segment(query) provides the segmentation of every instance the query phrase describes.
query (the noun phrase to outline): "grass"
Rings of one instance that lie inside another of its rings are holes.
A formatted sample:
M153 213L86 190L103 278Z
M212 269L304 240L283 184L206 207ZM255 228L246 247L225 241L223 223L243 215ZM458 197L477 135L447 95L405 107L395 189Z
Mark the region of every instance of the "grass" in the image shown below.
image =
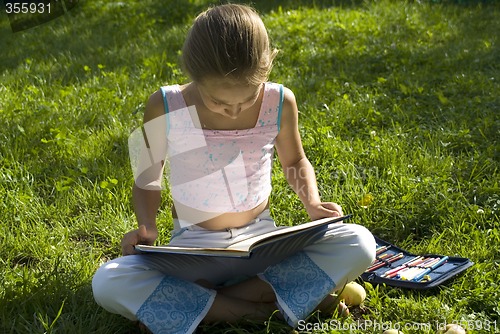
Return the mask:
M434 333L444 322L459 322L472 333L494 333L500 330L499 284L500 202L500 75L500 5L494 1L276 1L256 4L268 27L274 45L280 49L271 80L284 83L295 92L301 111L301 133L306 151L317 172L322 199L340 202L346 212L355 214L353 220L368 227L376 235L412 252L467 256L476 264L451 282L431 291L419 292L365 284L368 294L365 304L346 320L320 318L315 314L309 321L315 332L381 333L387 326L400 326L405 333ZM130 201L132 177L128 162L127 137L139 124L145 101L160 85L186 81L178 65L178 54L191 18L209 3L201 0L174 0L160 7L154 0L121 2L83 1L66 15L40 26L12 34L5 13L0 24L0 143L0 277L0 333L136 333L135 327L125 319L103 311L94 303L90 287L91 277L100 264L119 255L121 235L136 225ZM295 224L306 220L306 215L296 196L290 191L279 168L275 169L272 213L280 224ZM199 329L203 333L288 333L291 329L273 320L266 324L218 325ZM166 195L158 221L162 240L168 239L171 223Z

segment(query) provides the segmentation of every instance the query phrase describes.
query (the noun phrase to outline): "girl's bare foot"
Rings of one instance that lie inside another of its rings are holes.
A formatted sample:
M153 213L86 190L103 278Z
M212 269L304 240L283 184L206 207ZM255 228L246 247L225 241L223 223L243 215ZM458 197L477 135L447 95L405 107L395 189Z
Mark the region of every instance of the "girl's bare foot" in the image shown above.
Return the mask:
M321 313L328 314L337 315L341 317L346 317L350 314L349 309L344 302L340 301L340 298L335 294L329 294L320 304L317 308Z

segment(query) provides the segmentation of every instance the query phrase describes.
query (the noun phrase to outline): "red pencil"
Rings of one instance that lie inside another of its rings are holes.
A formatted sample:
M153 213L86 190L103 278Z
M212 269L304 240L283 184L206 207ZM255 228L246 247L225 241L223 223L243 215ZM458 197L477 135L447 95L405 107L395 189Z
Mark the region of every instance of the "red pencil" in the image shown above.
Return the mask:
M412 266L412 264L422 259L422 256L417 256L413 258L397 267L389 270L385 272L382 276L383 277L385 277L397 272L407 267Z
M379 256L376 256L375 260L374 260L370 266L377 264L383 261L381 260L387 257L390 257L391 255L390 253L386 253Z
M399 253L379 263L373 264L366 270L367 272L375 270L384 266L388 263L394 262L404 257L404 255L403 253Z
M378 255L385 251L391 247L390 245L385 245L387 246L382 246L376 249L376 255Z
M426 262L421 264L422 267L427 268L431 266L440 260L439 258L430 258L428 262L427 260Z

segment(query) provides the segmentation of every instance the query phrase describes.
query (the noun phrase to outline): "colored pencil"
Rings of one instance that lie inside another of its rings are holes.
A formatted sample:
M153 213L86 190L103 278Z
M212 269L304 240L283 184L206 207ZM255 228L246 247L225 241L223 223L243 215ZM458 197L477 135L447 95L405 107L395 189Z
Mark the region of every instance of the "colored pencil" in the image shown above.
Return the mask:
M376 255L378 255L387 250L392 246L389 245L385 245L387 246L382 246L376 249Z
M411 280L422 272L427 268L427 265L431 265L431 264L435 263L435 260L439 260L438 258L422 257L422 259L418 261L413 262L409 267L410 267L407 271L403 270L398 272L398 278L402 279L403 280ZM410 268L411 268L413 269L411 271Z
M401 279L411 281L421 273L426 270L426 269L419 267L412 267L413 270L410 272L405 273L401 275Z
M411 266L418 266L420 265L428 259L429 258L421 257L420 259L411 264Z
M399 253L385 260L380 262L380 263L373 264L365 271L372 271L384 266L388 264L389 263L394 262L404 257L404 255L403 253Z
M391 254L390 253L386 253L379 256L376 256L376 258L372 263L370 266L383 262L382 260L386 258L391 256Z
M399 271L411 265L412 263L417 261L421 259L422 257L420 256L416 256L418 257L413 258L406 262L395 268L393 268L385 272L382 276L383 277L390 275Z
M431 266L436 263L441 259L438 258L430 258L429 260L424 262L424 263L421 264L421 267L426 268Z
M447 256L445 256L439 260L434 264L430 267L426 269L421 273L413 278L412 280L417 282L423 279L425 275L426 275L432 271L433 270L445 263L448 259L449 257Z

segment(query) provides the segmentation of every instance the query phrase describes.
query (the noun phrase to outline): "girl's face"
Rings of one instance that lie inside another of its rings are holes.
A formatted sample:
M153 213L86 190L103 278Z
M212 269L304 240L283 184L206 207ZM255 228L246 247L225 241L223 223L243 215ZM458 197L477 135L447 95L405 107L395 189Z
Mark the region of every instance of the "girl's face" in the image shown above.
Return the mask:
M202 100L205 106L211 111L232 119L237 119L241 112L253 106L259 97L262 85L255 86L232 84L230 84L223 79L207 79L202 82L197 84L198 89Z

